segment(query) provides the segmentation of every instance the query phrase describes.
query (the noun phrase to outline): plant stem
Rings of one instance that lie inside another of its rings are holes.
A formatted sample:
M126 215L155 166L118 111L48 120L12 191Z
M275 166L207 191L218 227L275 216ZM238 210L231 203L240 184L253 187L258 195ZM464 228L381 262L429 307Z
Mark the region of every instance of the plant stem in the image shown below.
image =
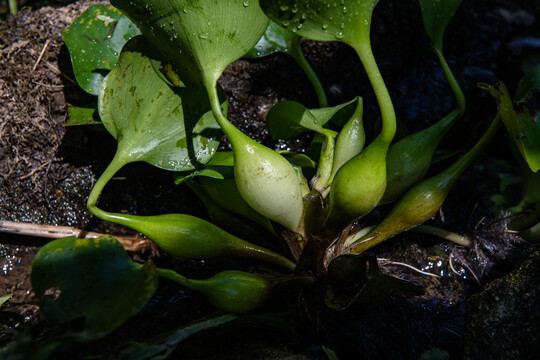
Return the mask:
M18 11L18 1L16 0L9 0L9 5L10 13L11 15L15 15Z
M458 245L466 247L472 247L472 241L467 237L438 227L427 225L422 224L415 228L414 227L414 231L416 231L436 236L453 242Z
M106 185L111 179L126 163L124 160L118 157L118 151L115 156L108 166L97 181L92 189L87 201L87 207L91 213L103 220L110 221L114 218L114 215L100 209L96 206L98 199L102 191Z
M381 113L382 122L383 126L380 135L383 142L390 144L394 137L396 130L396 117L392 101L384 81L381 75L372 51L369 35L366 36L368 37L355 43L350 44L358 54L368 76L378 101Z
M307 61L301 50L299 42L298 47L294 47L292 52L288 52L298 64L304 72L311 83L313 87L317 97L320 108L328 107L328 103L326 95L323 87L318 77L311 66Z
M173 281L181 285L186 286L189 280L184 276L179 274L173 270L160 268L156 268L158 275L162 277Z
M244 134L238 129L228 120L224 114L219 100L219 96L217 90L217 85L216 82L204 84L207 91L213 115L223 131L231 143L234 149L235 138L242 137L248 137Z
M460 118L464 114L466 106L466 100L463 92L461 88L449 66L441 49L434 49L435 52L439 59L441 66L443 69L446 78L454 94L455 99L457 104L457 108L459 111Z

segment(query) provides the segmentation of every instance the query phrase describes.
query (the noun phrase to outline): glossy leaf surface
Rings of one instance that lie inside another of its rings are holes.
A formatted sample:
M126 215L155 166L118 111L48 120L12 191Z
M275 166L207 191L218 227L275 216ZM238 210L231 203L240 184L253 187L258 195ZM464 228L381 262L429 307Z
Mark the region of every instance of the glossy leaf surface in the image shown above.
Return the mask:
M435 49L442 50L442 43L445 29L459 7L462 1L463 0L419 0L423 18L425 29L432 42Z
M368 36L371 23L371 16L374 8L379 0L347 0L330 2L323 0L261 0L261 6L267 15L275 22L300 36L319 41L341 41L347 43L357 42L358 38Z
M137 37L126 44L117 64L104 81L100 90L99 103L99 112L105 127L118 141L117 153L125 162L144 161L163 169L180 171L193 169L207 162L213 155L218 145L221 132L211 112L205 89L200 85L188 87L171 87L161 80L154 70L152 62L156 62L142 37Z
M319 133L323 133L323 128L308 108L297 102L285 100L272 107L267 116L267 127L270 134L274 139L281 139L288 140L293 139L310 130Z
M31 276L32 287L40 303L41 311L51 320L65 324L78 324L73 336L79 339L84 340L99 338L113 331L141 308L153 295L157 287L158 279L154 264L150 261L143 265L133 262L119 242L109 235L94 239L79 239L72 237L55 240L45 245L37 254L32 265Z
M123 45L132 37L140 34L139 29L125 16L112 6L94 5L87 9L78 19L65 29L62 35L71 56L74 74L78 84L84 91L97 96L101 83L106 75L115 65Z
M274 21L270 21L265 32L254 47L246 54L246 57L253 58L260 58L277 52L286 53L290 53L298 51L300 46L300 37L278 25Z
M201 0L197 1L189 0L146 1L140 0L112 0L112 4L120 9L132 19L139 27L147 38L171 60L180 74L182 80L193 83L204 82L210 84L214 84L227 66L247 53L258 41L267 27L268 19L261 10L257 0Z

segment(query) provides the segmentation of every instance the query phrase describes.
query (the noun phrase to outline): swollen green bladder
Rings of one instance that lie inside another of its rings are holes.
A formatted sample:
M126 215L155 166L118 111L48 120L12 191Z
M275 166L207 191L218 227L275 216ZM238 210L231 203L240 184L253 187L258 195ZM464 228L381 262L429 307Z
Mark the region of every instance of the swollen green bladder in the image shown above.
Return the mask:
M182 258L203 259L231 256L255 259L275 264L290 270L294 270L296 264L278 253L250 243L239 238L200 218L184 214L170 214L151 216L141 216L111 213L102 210L94 206L92 210L94 214L102 219L128 227L137 231L148 237L160 248L168 254Z
M273 286L273 283L265 278L257 275L245 272L233 270L225 271L219 273L208 279L199 280L189 279L171 270L162 269L158 269L158 274L163 277L170 279L186 287L203 293L214 306L221 310L233 313L248 313L253 311L260 307L267 301L271 294Z

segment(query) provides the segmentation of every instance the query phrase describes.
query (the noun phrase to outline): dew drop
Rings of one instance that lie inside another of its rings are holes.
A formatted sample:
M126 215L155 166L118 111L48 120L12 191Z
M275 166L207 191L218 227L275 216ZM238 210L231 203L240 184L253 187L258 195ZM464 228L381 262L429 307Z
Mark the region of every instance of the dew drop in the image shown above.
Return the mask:
M185 7L184 6L183 11L186 15L188 13L188 9L189 8Z
M289 26L290 22L287 20L283 20L282 22L282 26L287 27Z
M344 37L343 32L339 31L338 30L335 34L335 37L338 39L342 39Z
M244 0L243 2L243 6L246 7L250 6L249 5L249 0Z
M321 24L323 25L321 26L323 30L327 30L328 26L328 24L324 23L325 24Z
M208 33L206 32L201 33L199 34L199 38L203 39L207 39L208 37Z
M287 11L289 8L289 6L285 5L280 5L280 10L283 11Z

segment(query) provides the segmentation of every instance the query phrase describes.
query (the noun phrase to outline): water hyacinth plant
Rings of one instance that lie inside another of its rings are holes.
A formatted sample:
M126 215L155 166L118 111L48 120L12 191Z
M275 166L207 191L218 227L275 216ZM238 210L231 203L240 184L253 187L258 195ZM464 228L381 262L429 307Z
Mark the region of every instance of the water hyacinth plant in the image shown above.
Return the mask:
M426 32L455 99L448 106L448 114L428 127L394 142L397 121L393 103L371 47L372 14L379 0L310 1L306 0L171 0L163 1L111 0L112 7L89 9L80 19L107 17L117 24L108 40L120 37L125 40L117 57L111 57L106 40L93 61L81 61L81 50L96 45L81 33L88 30L79 19L64 33L79 85L96 97L96 112L107 131L117 140L117 153L96 183L88 199L87 208L99 218L131 228L147 236L163 251L178 258L205 259L220 257L245 258L277 266L269 275L235 270L222 271L205 280L189 279L173 270L156 268L153 263L133 264L111 236L93 241L70 238L56 240L42 249L33 264L32 283L47 317L66 324L87 307L86 324L72 331L80 338L95 338L111 332L153 295L159 276L203 293L215 307L227 312L244 313L259 310L273 293L286 287L324 284L336 274L350 274L342 268L355 267L353 279L330 280L331 284L360 284L367 262L361 256L386 239L423 224L439 211L450 189L503 123L512 135L532 122L515 113L502 84L488 90L497 98L500 113L473 148L446 169L426 179L437 148L448 130L463 116L467 108L464 95L443 54L443 36L462 0L419 0ZM291 100L279 102L267 114L267 126L271 138L290 140L307 133L314 133L315 156L288 152L278 152L259 143L240 131L227 117L227 103L217 82L227 66L246 55L257 58L277 51L288 53L298 62L313 86L320 108L310 108ZM100 194L115 174L126 164L141 161L174 172L178 186L187 185L199 197L208 211L208 220L185 214L160 214L145 216L109 212L98 207ZM344 104L329 105L323 87L301 52L300 37L318 41L340 41L355 50L377 98L382 124L379 133L366 135L362 93ZM116 274L88 273L89 261L74 263L75 257L104 252L102 267L118 267L118 290L109 285L113 305L124 286L140 287L130 312L123 312L100 327L94 310L106 300L88 300L83 310L73 310L73 301L81 301L74 278L80 275L96 282L111 280ZM374 292L372 285L381 281L407 290L404 294L418 295L417 289L386 277L370 265L370 279L353 300ZM535 173L538 169L538 154L530 141L515 139L517 148ZM46 273L55 261L67 261L79 271L72 273ZM217 151L222 133L228 138L232 151ZM51 301L45 291L60 287L61 295ZM357 225L366 218L377 223ZM389 203L390 211L378 208ZM374 208L384 216L374 216ZM85 116L97 116L93 110Z

